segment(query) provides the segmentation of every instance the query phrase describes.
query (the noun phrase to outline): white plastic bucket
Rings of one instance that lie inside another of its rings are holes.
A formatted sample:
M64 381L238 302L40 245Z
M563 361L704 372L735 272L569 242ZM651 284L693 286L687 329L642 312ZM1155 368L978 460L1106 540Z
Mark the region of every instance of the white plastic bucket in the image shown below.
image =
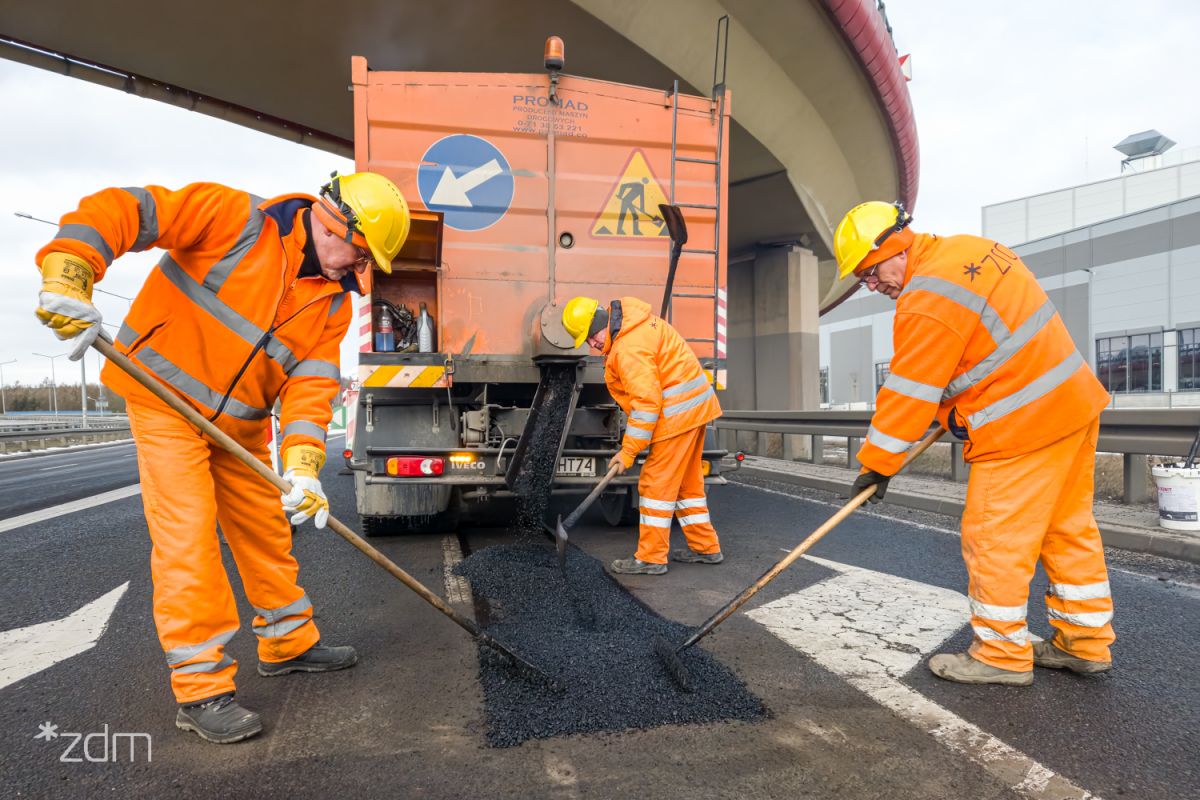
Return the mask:
M1174 530L1200 530L1200 468L1187 469L1181 466L1153 466L1152 473L1158 490L1159 523L1161 527Z

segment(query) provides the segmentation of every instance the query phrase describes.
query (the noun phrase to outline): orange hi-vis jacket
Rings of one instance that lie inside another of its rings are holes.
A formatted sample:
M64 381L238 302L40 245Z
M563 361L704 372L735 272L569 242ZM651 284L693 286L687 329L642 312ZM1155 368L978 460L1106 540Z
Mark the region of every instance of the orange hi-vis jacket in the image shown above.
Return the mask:
M1092 423L1110 398L1075 345L1056 310L1032 273L1012 250L993 241L973 236L939 237L918 233L909 251L904 289L897 300L893 332L894 354L889 375L877 396L876 409L859 460L865 467L887 476L896 473L907 450L923 436L934 418L964 441L964 457L968 462L1007 458L1033 452Z
M340 378L340 343L351 321L351 304L345 294L355 286L353 274L338 284L320 276L298 277L307 237L301 216L316 199L306 195L289 195L267 200L219 184L195 183L175 192L158 186L106 189L83 199L77 210L64 215L57 237L38 252L38 263L48 252L69 252L89 262L99 282L114 259L127 252L159 247L167 250L137 295L116 339L117 349L129 355L238 440L260 442L272 407L281 399L282 447L305 443L323 447ZM120 369L106 364L102 381L125 398L151 404L159 401Z
M605 379L610 392L629 419L619 454L628 469L638 454L653 442L663 440L704 425L720 416L721 410L714 389L690 346L672 326L653 314L650 305L637 298L624 296L610 305L609 338L605 350Z

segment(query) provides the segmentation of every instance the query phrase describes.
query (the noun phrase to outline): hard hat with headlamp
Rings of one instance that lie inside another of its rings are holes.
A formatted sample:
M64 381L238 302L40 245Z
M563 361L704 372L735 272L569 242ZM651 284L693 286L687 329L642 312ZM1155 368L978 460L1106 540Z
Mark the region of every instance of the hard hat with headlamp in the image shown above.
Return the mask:
M835 230L834 247L838 268L838 279L843 279L855 271L881 262L907 248L912 238L911 231L905 231L913 219L900 202L869 201L854 207L845 215Z
M407 204L401 192L391 180L377 173L363 172L341 175L335 172L328 183L321 187L319 201L313 205L313 212L328 229L348 243L369 250L375 263L384 273L391 274L392 262L399 253L409 234L411 218ZM367 292L367 277L365 272L356 276L361 290Z

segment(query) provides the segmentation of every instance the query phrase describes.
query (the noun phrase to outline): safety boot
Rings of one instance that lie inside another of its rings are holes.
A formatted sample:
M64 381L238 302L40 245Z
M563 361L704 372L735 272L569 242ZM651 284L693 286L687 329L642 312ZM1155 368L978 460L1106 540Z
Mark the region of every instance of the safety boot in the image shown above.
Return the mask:
M683 563L690 563L709 564L713 565L720 564L724 559L723 554L719 551L715 553L707 554L697 553L689 548L672 551L671 560Z
M1028 686L1033 684L1033 671L1023 672L1001 669L975 659L967 653L936 654L930 659L929 666L934 674L944 679L965 684L994 684L1014 686Z
M1111 663L1083 659L1067 653L1048 641L1033 642L1033 656L1035 666L1056 669L1066 669L1079 674L1092 674L1104 672L1111 669Z
M662 575L668 571L668 565L645 562L635 558L613 560L610 566L610 572L621 574L633 574Z
M259 661L257 669L259 675L265 677L279 676L294 672L308 672L313 673L335 671L351 667L357 663L357 654L352 646L324 646L318 641L309 650L293 659L276 663Z
M197 704L180 706L177 712L176 725L181 730L194 732L207 741L220 744L234 743L251 737L262 731L263 727L258 714L243 707L235 701L234 695L230 693Z

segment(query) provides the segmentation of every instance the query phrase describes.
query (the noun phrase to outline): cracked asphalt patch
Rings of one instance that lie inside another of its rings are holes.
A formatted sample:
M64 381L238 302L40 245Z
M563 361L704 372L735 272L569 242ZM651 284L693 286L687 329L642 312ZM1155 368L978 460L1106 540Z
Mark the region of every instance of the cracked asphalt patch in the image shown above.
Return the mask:
M469 579L474 594L489 604L489 633L553 676L565 691L554 694L518 677L488 649L480 648L480 676L484 691L488 744L505 748L525 741L572 734L646 729L666 725L764 719L770 712L730 670L698 646L680 655L693 680L694 692L680 692L652 649L656 635L676 644L690 633L690 628L655 615L606 574L600 562L572 546L568 551L566 584L558 569L553 546L522 544L489 547L470 556L455 571Z

